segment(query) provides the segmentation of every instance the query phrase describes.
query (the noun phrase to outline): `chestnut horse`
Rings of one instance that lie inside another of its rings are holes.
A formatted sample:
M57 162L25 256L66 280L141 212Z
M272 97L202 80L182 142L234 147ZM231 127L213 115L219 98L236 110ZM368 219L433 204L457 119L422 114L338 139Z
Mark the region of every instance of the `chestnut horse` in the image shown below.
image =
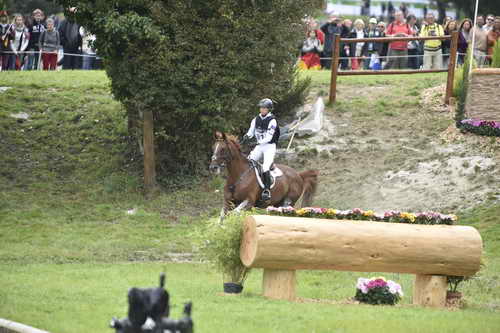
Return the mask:
M221 170L226 167L228 171L228 175L224 190L224 202L221 214L221 220L233 207L237 211L254 207L265 208L268 206L294 206L302 196L302 206L310 206L317 187L318 179L317 181L318 173L315 169L299 173L290 167L283 165L276 165L284 174L276 178L275 186L271 189L272 199L268 202L262 202L260 199L262 190L258 183L254 168L248 159L246 155L242 153L237 138L220 132L216 132L212 158L209 170L220 175Z

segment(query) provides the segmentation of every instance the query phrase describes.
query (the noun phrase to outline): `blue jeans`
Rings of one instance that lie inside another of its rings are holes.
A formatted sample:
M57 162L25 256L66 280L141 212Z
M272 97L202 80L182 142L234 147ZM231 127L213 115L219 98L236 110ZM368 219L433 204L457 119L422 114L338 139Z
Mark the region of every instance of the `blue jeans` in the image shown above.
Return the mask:
M94 69L95 55L96 54L84 52L83 55L87 55L83 57L83 64L82 69L85 70L92 70Z

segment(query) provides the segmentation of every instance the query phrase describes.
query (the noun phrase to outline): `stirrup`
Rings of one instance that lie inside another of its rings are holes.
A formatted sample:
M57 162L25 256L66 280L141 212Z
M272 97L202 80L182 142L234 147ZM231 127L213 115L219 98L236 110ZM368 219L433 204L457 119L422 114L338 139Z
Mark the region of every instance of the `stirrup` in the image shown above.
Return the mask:
M263 201L267 201L271 200L271 194L269 189L264 189L262 192L262 193L261 197Z

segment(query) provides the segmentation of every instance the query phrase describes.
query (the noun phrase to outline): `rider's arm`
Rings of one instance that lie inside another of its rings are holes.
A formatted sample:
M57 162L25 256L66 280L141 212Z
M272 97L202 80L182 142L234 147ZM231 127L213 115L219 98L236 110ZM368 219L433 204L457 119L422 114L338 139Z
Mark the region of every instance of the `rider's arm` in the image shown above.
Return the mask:
M246 132L246 136L251 139L252 138L255 136L255 122L256 122L255 118L254 118L251 123L251 125L247 133Z
M276 119L272 119L269 123L267 131L261 140L258 140L258 144L262 144L269 143L272 139L274 134L277 127L277 123Z

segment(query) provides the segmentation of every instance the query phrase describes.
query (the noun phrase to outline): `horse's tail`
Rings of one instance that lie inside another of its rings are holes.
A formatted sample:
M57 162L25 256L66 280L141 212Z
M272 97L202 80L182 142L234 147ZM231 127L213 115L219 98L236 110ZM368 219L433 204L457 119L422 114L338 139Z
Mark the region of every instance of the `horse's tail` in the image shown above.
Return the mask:
M304 207L312 206L312 202L317 189L319 172L316 170L309 170L300 173L300 175L304 181L304 185L302 195L302 201L301 206Z

